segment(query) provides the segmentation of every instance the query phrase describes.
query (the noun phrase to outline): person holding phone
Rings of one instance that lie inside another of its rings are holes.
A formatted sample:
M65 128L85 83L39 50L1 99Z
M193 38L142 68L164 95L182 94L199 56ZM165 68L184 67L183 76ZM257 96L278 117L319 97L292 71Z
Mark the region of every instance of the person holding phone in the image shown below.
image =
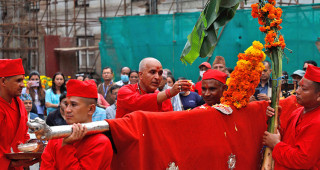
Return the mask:
M32 71L29 75L29 81L27 82L27 86L22 90L22 94L30 94L31 98L32 98L32 102L36 108L37 109L33 109L33 112L37 114L39 118L43 119L44 120L45 102L45 98L46 94L44 88L43 90L42 85L40 80L40 76L39 72L35 71Z
M49 113L54 111L57 110L58 107L60 102L60 95L66 91L65 81L65 77L62 73L58 72L54 74L53 79L52 88L51 88L46 91L45 104L47 108L47 115L49 115Z

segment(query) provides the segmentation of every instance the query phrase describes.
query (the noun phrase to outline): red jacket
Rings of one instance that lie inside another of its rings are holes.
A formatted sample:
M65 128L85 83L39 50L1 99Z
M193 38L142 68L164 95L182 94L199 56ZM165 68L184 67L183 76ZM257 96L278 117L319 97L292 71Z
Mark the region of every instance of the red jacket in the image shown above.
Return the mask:
M153 93L148 93L144 92L140 87L140 91L137 84L129 84L120 88L118 92L117 99L117 103L116 118L120 118L129 113L140 110L144 111L163 112L169 111L173 111L173 108L170 99L168 99L163 102L159 105L157 102L157 95L160 91L156 91Z
M275 170L300 169L314 169L312 170L320 169L320 134L319 136L320 128L320 106L312 111L303 114L304 107L300 107L293 112L288 120L287 126L284 130L284 134L282 137L282 141L275 146L273 150L273 157L275 161Z
M8 169L10 162L5 156L4 153L11 153L11 148L13 148L14 152L19 152L19 151L16 146L22 143L25 143L30 137L28 133L28 128L26 124L28 120L28 114L23 103L20 99L19 97L14 98L10 104L2 98L0 96L0 132L1 130L0 137L0 162L1 168L6 169Z

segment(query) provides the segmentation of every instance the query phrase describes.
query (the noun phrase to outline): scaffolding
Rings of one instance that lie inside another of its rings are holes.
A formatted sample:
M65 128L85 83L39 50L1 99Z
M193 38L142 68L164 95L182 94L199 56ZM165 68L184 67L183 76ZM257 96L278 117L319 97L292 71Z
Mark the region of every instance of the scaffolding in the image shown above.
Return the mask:
M207 0L0 0L0 58L21 58L23 59L26 70L38 70L44 74L45 58L44 36L53 35L75 38L80 36L84 38L84 43L81 44L77 43L74 47L64 48L57 48L56 51L77 51L77 56L82 50L85 54L98 50L97 45L100 39L100 33L93 33L92 29L99 30L100 26L99 17L112 17L132 15L164 14L201 11L207 2ZM278 4L283 5L294 5L310 3L320 3L320 0L277 0ZM241 2L239 9L243 9L250 8L251 3L255 3L259 0L246 0L247 3ZM90 68L85 68L85 72L94 69L100 55L98 51L94 58L94 65ZM87 38L96 34L94 44L89 44Z

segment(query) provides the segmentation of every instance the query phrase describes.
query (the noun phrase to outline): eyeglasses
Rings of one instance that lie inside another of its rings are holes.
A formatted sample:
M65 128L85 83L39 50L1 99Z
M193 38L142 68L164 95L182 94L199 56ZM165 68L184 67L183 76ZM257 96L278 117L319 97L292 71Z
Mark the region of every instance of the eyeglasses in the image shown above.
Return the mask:
M106 73L101 73L104 74L113 74L110 72L104 72Z

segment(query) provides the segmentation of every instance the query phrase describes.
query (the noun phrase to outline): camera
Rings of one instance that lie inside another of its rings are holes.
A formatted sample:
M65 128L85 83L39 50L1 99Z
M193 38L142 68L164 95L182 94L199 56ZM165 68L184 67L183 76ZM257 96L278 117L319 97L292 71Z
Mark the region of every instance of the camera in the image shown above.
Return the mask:
M32 88L33 87L38 87L39 85L39 81L29 81Z

